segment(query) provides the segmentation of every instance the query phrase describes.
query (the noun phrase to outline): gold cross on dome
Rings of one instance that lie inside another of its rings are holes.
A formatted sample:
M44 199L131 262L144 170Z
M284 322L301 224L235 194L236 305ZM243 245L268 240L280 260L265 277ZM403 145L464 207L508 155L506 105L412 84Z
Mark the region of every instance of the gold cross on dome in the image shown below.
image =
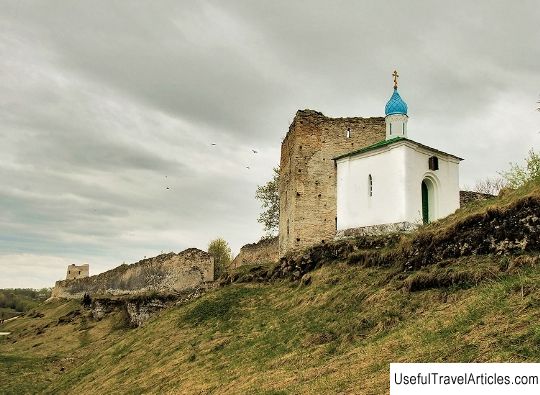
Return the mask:
M394 78L394 89L397 89L397 80L399 76L396 70L394 70L394 73L393 71L392 75Z

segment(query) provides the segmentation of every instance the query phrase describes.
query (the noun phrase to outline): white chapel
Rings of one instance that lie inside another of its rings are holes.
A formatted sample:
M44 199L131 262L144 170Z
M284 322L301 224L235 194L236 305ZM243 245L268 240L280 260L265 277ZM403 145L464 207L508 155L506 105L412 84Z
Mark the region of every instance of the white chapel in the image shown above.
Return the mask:
M407 130L408 108L397 89L397 72L394 72L394 91L385 108L386 139L370 146L334 158L337 172L337 234L348 229L364 228L366 233L393 230L408 230L423 223L427 223L449 215L459 208L459 164L462 159L456 156L427 146L409 139Z

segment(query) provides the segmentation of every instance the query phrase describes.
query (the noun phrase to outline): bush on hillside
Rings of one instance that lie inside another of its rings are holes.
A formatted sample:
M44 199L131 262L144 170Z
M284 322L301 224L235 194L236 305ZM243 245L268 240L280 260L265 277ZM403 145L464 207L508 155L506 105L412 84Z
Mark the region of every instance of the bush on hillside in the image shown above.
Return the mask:
M222 238L218 238L212 241L211 241L208 247L208 252L214 259L214 278L219 278L225 271L225 270L229 265L232 259L231 250L227 242Z
M535 180L540 180L540 153L535 152L532 148L528 151L528 155L525 159L525 165L520 165L516 163L510 163L510 169L500 173L506 182L506 184L509 188L516 189L523 186L529 182Z

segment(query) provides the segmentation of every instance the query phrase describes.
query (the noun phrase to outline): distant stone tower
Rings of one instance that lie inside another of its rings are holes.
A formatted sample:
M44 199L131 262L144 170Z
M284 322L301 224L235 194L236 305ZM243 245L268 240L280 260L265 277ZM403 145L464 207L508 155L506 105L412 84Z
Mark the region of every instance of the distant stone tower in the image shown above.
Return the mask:
M89 264L85 264L79 265L72 264L68 266L67 271L66 280L69 280L82 278L89 277Z
M298 111L281 146L280 177L279 191L280 201L279 240L279 251L280 257L292 250L298 250L315 244L332 240L336 233L337 212L336 207L336 170L333 157L385 140L386 130L384 117L362 118L329 118L318 112L310 110Z

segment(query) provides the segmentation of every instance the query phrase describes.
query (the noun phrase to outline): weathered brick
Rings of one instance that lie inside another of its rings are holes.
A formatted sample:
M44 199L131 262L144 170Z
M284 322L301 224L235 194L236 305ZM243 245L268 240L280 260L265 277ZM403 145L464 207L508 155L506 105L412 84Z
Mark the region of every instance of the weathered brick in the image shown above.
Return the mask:
M280 197L279 250L280 257L289 251L302 249L315 244L332 240L336 232L336 172L333 157L373 144L385 139L385 122L383 117L362 118L358 117L348 118L329 118L318 112L310 110L298 111L281 146L280 177L279 193ZM346 137L348 128L351 136Z
M273 237L271 238L263 239L256 243L248 244L245 245L241 248L239 253L231 263L231 268L237 268L244 265L258 264L273 263L278 262L279 258L278 253L278 237Z

